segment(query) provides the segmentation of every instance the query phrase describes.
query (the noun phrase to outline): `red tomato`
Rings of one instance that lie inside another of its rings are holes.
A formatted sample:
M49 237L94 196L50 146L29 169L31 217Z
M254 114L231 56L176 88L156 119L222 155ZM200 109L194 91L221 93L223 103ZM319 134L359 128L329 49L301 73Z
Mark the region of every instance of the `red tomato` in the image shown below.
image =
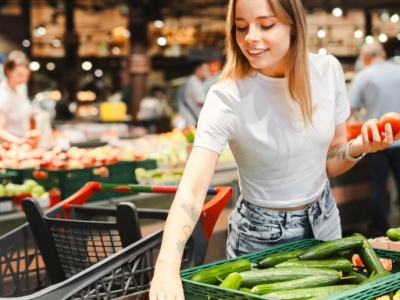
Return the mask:
M385 270L390 271L391 271L393 267L393 263L391 259L381 258L379 258ZM354 254L352 257L352 262L355 267L359 266L363 267L364 265L359 254Z
M397 134L397 133L400 129L400 114L399 114L395 112L388 112L384 114L383 114L379 122L383 130L384 130L385 124L389 123L390 124L391 124L393 135L393 136Z
M384 137L383 133L384 131L384 127L383 129L379 120L374 118L374 119L367 120L364 124L367 126L368 133L368 137L369 141L373 141L373 137L371 127L372 124L375 124L378 129L378 130L380 134L382 140Z

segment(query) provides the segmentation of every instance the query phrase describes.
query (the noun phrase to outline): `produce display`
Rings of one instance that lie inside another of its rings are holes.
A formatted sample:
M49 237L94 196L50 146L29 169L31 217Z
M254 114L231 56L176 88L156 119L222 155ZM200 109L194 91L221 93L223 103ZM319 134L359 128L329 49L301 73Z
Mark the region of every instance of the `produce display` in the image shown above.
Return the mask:
M292 249L283 251L267 253L254 261L244 256L237 259L197 270L190 274L186 279L191 282L222 287L227 290L234 290L249 295L245 298L252 299L250 295L261 296L267 299L325 299L343 292L349 291L360 286L366 286L376 280L393 275L392 271L392 260L379 257L367 238L357 232L352 235L331 241L321 242L304 249ZM386 295L392 297L400 287L399 283L396 290L389 291ZM390 260L390 264L385 263Z
M32 197L36 199L39 203L41 207L46 208L51 206L61 201L60 193L60 189L54 188L48 190L43 186L36 181L31 179L26 179L20 184L10 182L6 184L0 184L0 197L10 197L13 199L13 203L16 210L20 210L21 201L25 198Z

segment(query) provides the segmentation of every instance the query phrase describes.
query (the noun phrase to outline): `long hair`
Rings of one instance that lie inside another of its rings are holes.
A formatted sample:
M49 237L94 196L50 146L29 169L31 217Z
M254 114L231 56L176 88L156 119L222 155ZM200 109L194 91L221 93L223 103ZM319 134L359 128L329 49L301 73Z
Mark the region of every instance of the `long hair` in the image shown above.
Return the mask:
M285 74L288 79L288 86L290 94L294 101L298 102L300 106L302 115L306 123L312 124L312 110L311 87L308 60L307 29L306 18L304 9L300 0L265 0L270 2L273 11L276 17L283 23L291 27L291 39L289 53L289 60L288 69ZM247 59L242 52L236 40L235 8L237 0L230 0L227 7L227 14L225 27L226 33L226 62L221 74L219 81L240 79L250 75L254 70Z

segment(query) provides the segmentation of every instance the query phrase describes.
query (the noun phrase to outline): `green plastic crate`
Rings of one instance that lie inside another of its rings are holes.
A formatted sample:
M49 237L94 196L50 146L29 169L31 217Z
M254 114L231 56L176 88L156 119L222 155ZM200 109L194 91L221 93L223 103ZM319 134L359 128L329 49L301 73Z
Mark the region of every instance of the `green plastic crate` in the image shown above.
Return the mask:
M0 169L0 183L4 185L5 185L8 183L21 183L20 177L18 172L13 170Z
M135 169L137 166L137 161L121 161L116 163L97 167L93 167L92 172L92 177L91 181L95 181L105 183L137 184L135 173ZM126 195L126 193L120 192L99 192L92 195L88 201L92 201L108 199L114 197ZM100 169L107 170L104 175L104 172L100 172Z
M104 183L134 184L138 184L137 183L135 172L135 168L143 168L147 170L156 168L157 164L156 160L150 159L138 161L120 161L114 164L102 166L108 169L108 175L106 176L98 173L100 167L94 167L92 171L92 177L91 181L96 181ZM122 196L126 196L126 192L99 192L92 195L88 201L89 202L108 199L115 197Z
M22 169L18 170L22 182L27 179L32 179L36 181L41 185L47 190L54 188L59 188L61 193L61 199L65 199L83 187L86 183L92 179L92 168L83 168L81 169L74 169L66 170L62 169L58 170L44 169Z
M208 300L209 298L218 299L246 299L250 300L257 299L272 299L265 296L254 295L217 286L208 284L197 283L188 279L193 273L197 271L240 259L248 259L250 262L255 263L266 254L281 252L298 249L306 249L314 245L321 243L322 241L315 239L305 239L298 241L289 243L285 245L275 247L250 254L241 256L237 258L224 260L184 270L180 271L186 300ZM384 258L389 258L393 260L393 266L392 275L382 278L370 283L362 285L348 291L326 298L332 300L343 300L347 299L356 300L370 300L396 290L400 288L400 252L380 249L375 249L378 256Z
M71 169L67 170L63 169L58 170L44 169L9 169L8 172L16 172L18 180L22 182L26 179L32 179L36 181L47 189L55 188L59 188L61 192L61 199L65 199L77 191L90 181L96 181L104 183L123 183L136 184L135 168L141 167L147 169L152 169L157 167L157 163L156 160L148 159L149 160L137 161L122 161L107 165L101 166L89 167L78 169ZM95 193L88 201L101 200L121 195L127 195L122 193ZM107 175L101 174L97 171L102 167L106 167L108 171Z

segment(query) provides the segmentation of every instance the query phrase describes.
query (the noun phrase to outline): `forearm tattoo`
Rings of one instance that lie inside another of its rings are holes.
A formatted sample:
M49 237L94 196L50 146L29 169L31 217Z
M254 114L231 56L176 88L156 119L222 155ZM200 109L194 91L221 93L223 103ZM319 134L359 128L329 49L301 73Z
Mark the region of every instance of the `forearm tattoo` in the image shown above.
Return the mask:
M177 251L182 254L184 250L186 242L187 241L181 240L178 239L176 244L177 248Z
M176 243L177 251L182 254L184 250L186 243L187 239L189 238L192 231L192 227L188 224L185 224L182 228L186 238L186 240L182 240L178 239ZM184 202L181 206L183 210L187 213L193 222L196 223L200 215L200 213L196 211L194 207L192 205L185 203Z
M188 213L189 217L191 218L193 222L197 222L198 219L200 214L195 209L192 205L185 203L183 203L182 206L183 210L187 213Z
M327 159L332 159L339 158L341 157L344 161L345 159L345 152L344 150L346 145L344 145L342 144L337 146L330 151L327 156Z

